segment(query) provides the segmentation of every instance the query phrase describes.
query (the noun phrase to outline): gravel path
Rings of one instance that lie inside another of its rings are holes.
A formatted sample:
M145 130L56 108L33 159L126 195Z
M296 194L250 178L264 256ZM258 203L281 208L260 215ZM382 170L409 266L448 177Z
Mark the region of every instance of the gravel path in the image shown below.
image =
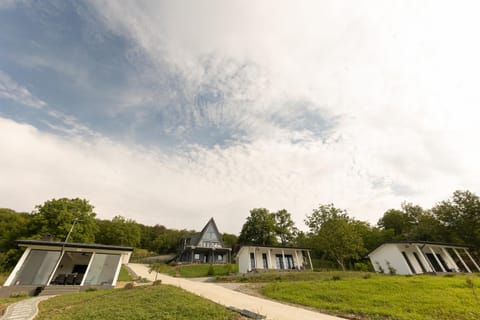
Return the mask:
M171 277L163 274L158 274L157 279L162 280L162 283L176 286L193 293L225 306L248 310L263 315L272 320L289 320L293 319L312 320L341 320L341 318L320 313L308 310L253 296L238 292L224 286L213 283L187 280L189 279ZM128 266L136 275L153 281L155 277L155 273L148 273L148 265L130 263Z
M43 296L41 297L37 297L28 299L9 305L3 316L0 317L0 320L30 320L35 318L38 312L38 303L54 296Z

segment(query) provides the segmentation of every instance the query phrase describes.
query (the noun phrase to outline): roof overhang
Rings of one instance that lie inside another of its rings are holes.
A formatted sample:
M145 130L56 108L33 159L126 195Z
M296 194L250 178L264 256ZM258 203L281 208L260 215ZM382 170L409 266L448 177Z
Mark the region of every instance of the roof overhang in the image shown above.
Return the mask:
M127 253L133 252L133 247L116 246L97 244L72 243L56 242L37 240L17 240L16 243L21 247L28 247L34 249L46 250L57 251L61 251L62 249L67 251L86 252Z
M436 247L457 248L471 248L471 246L451 243L438 242L418 241L412 241L405 240L401 241L388 241L381 244L376 247L369 252L366 256L368 257L374 253L374 252L387 245L405 245L432 246Z

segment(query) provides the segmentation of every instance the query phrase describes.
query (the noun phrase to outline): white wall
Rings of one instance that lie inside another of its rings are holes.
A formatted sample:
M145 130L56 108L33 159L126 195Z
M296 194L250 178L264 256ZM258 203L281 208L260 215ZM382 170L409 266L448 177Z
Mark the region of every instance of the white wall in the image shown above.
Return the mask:
M401 274L406 275L411 273L407 264L397 244L385 244L369 255L371 261L374 267L376 272L380 272L380 265L384 272L388 274L389 270L388 263L390 263L391 267L395 268L397 274Z
M263 270L263 259L262 254L266 254L267 258L268 270L276 270L276 260L275 256L278 254L281 255L282 253L282 248L256 247L250 246L252 247L242 247L237 255L237 259L239 264L239 273L246 273L251 271L250 253L255 253L255 262L257 270ZM291 248L284 248L283 253L286 255L292 255L294 262L296 268L303 266L306 268L306 263L303 258L302 250L299 250Z

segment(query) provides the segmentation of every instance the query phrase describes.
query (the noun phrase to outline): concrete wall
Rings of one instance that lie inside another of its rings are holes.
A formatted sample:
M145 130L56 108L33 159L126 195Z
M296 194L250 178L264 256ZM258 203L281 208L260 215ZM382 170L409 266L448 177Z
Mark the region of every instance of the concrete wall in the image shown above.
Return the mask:
M239 273L246 273L252 271L250 257L250 253L255 253L255 269L258 270L267 270L267 269L264 269L263 260L263 254L266 254L267 259L268 270L273 270L277 270L276 259L276 255L282 255L282 248L257 247L252 246L248 247L242 247L237 255L237 259L239 264ZM294 263L296 269L305 269L308 262L304 261L302 250L291 248L283 248L283 255L291 255L293 259ZM284 262L284 268L286 268L286 264Z
M389 265L395 269L397 274L411 274L408 266L397 244L385 244L369 255L371 262L374 267L376 272L381 272L381 268L387 275L389 272Z

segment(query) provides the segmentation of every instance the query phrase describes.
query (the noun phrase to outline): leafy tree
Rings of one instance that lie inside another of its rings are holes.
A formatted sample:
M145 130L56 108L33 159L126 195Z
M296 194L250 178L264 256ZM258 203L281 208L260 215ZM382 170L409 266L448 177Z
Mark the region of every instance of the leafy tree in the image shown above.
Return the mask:
M464 243L475 246L478 249L480 249L480 200L478 196L469 191L455 191L451 199L438 203L432 210L434 217L439 220L441 225L444 227L450 241L455 242Z
M15 265L22 253L21 249L17 247L15 241L24 237L28 238L28 230L27 228L30 216L26 213L18 213L13 210L4 208L0 208L0 272L10 271Z
M135 247L139 245L141 240L141 229L140 225L133 220L129 219L119 215L114 217L111 221L104 221L98 222L99 227L99 231L96 236L97 242L105 244L112 245L128 246Z
M393 230L394 236L397 239L401 239L405 238L410 231L413 222L412 218L407 215L404 211L395 209L390 209L385 212L383 216L378 222L378 226L385 230Z
M95 218L96 214L93 211L94 207L87 200L78 198L72 199L63 198L59 199L54 199L46 201L43 205L36 206L31 218L29 226L31 236L40 238L47 234L55 236L58 240L63 241L66 237L75 219L79 219L70 237L69 241L74 242L88 242L93 243L98 229L97 223Z
M346 269L346 261L350 259L358 259L365 251L363 244L363 240L359 232L359 229L356 221L350 218L345 210L335 208L333 204L327 205L320 205L318 209L313 210L312 214L306 218L305 222L310 229L313 237L316 241L318 247L325 252L327 256L331 258L344 270Z
M238 236L237 236L233 234L223 233L222 237L223 237L224 246L227 247L234 249L238 242Z
M267 209L263 208L255 208L250 211L250 216L246 220L242 228L238 241L241 244L271 245L275 245L277 243L276 239L275 226L275 219L274 214L270 213Z
M283 209L274 214L275 222L275 233L281 245L286 246L284 245L290 244L295 238L298 231L291 217L291 214L287 210Z

